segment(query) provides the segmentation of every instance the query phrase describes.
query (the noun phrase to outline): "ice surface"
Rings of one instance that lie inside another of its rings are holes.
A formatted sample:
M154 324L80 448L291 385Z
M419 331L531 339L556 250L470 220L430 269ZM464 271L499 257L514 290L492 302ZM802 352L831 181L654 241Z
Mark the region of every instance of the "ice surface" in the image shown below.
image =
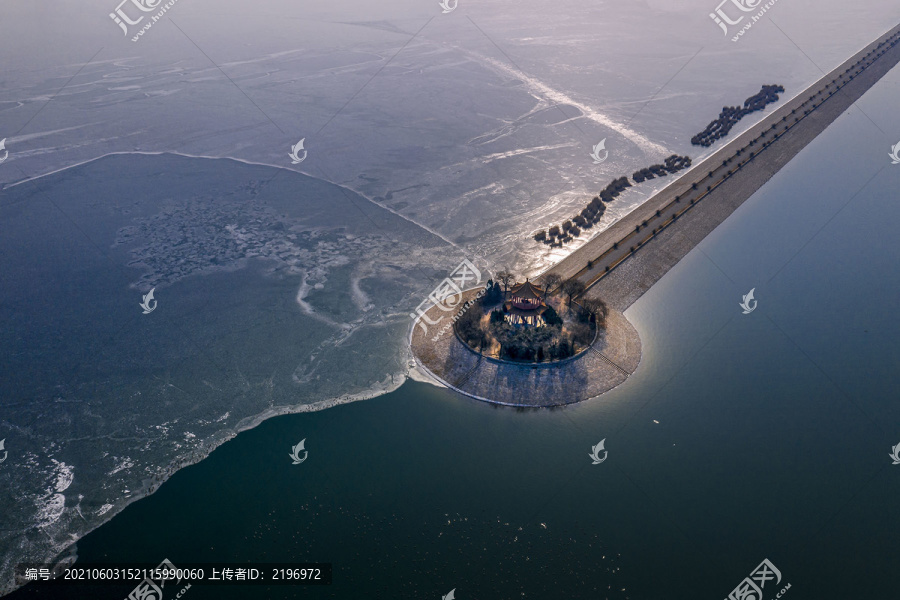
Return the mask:
M80 9L68 19L33 18L21 4L4 21L22 28L6 54L0 113L9 159L0 168L0 305L0 343L9 357L0 384L0 432L10 456L0 467L0 502L6 518L0 534L0 573L21 560L46 561L177 470L267 416L370 397L399 385L409 365L403 351L409 311L465 256L488 268L533 274L579 246L551 250L532 241L529 234L571 215L610 180L674 153L703 158L687 141L725 106L738 103L766 83L783 83L788 97L864 45L900 17L895 2L870 2L867 11L833 0L810 7L780 3L772 10L786 32L762 24L732 45L706 16L715 6L708 1L591 3L482 3L441 17L435 3L371 3L285 7L285 20L274 20L247 7L212 15L180 2L175 13L203 53L165 19L134 45L101 13ZM599 230L640 204L664 179L631 189L609 207ZM304 137L309 158L292 168L286 152ZM611 158L594 166L588 152L603 137ZM46 45L63 28L71 32L77 19L84 37ZM144 316L137 304L154 287L159 308Z

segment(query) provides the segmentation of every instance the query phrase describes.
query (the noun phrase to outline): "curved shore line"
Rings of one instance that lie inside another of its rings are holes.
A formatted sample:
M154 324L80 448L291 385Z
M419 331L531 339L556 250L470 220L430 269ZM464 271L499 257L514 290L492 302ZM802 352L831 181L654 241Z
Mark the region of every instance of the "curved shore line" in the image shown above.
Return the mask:
M378 384L364 391L322 400L308 404L284 406L269 409L257 415L244 418L233 427L219 432L198 448L176 457L169 463L164 472L157 480L156 476L142 479L140 488L133 490L131 495L114 503L112 507L102 515L102 521L86 529L75 539L41 562L48 564L54 564L68 560L72 556L77 556L77 544L81 539L108 523L130 505L153 494L170 478L183 469L199 463L220 446L236 437L240 433L254 429L266 420L280 416L322 411L334 407L374 398L391 393L400 388L408 379L423 381L413 371L413 366L407 362L407 371L391 375L392 382L381 389ZM25 586L27 582L8 586L0 581L0 598Z
M267 167L308 177L333 185L342 190L346 190L362 198L375 206L388 212L431 234L464 253L464 249L456 243L430 228L415 221L404 215L345 185L298 170L281 165L275 165L268 163L262 163L229 156L212 156L187 154L171 150L161 151L120 151L108 153L38 175L7 184L0 189L2 191L52 175L61 173L70 169L89 164L111 156L123 156L132 155L155 156L173 155L187 158L211 160L229 160L252 166L258 166Z
M564 361L539 364L516 363L492 360L474 351L454 334L431 335L422 322L435 321L443 314L439 306L432 306L411 324L408 341L412 356L419 370L437 384L473 399L493 404L521 408L551 408L573 404L597 397L624 383L641 363L641 338L633 326L619 311L609 310L606 330L598 329L593 342L585 351ZM474 298L479 288L463 291L461 302Z

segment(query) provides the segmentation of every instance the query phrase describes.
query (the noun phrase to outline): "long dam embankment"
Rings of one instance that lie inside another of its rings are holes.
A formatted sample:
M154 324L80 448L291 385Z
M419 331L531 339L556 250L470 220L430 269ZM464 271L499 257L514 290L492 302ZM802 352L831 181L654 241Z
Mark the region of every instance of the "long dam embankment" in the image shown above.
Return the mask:
M545 273L555 273L566 279L577 278L587 286L586 296L601 298L618 311L624 311L689 252L900 61L900 28L899 24L798 94L654 195L640 206L586 243Z
M563 364L524 365L486 359L452 335L435 335L416 320L410 333L410 348L420 370L443 385L475 399L521 407L557 406L594 398L622 384L639 367L642 351L640 336L622 312L657 281L900 61L900 29L898 25L732 140L546 272L580 280L588 288L584 295L605 300L610 308L604 328L587 352ZM443 309L432 305L429 318L440 319Z

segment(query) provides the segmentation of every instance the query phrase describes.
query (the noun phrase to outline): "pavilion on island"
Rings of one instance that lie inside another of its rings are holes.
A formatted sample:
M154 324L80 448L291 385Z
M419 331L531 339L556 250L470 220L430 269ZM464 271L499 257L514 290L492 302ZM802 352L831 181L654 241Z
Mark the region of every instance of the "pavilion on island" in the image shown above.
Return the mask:
M514 325L540 326L544 324L541 315L546 307L542 299L545 291L527 281L511 288L511 297L505 308L507 321Z

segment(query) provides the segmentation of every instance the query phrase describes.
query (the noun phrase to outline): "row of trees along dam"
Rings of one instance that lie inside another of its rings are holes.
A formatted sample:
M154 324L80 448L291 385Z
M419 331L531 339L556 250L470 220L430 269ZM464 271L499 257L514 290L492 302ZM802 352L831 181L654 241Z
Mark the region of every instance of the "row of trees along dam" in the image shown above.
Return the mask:
M559 247L574 240L581 235L582 231L591 228L600 221L606 209L606 205L617 197L625 190L633 185L626 175L613 180L576 215L570 219L565 220L561 225L554 225L545 230L538 231L533 237L535 241L547 244L553 247ZM655 164L637 171L632 176L633 182L638 183L675 173L691 166L691 158L674 154L665 159L664 164Z
M703 131L692 137L691 144L698 146L709 147L717 140L726 136L737 122L745 116L754 112L763 110L766 106L779 100L778 94L785 92L782 85L763 85L760 92L746 99L742 107L723 107L719 117L711 122Z

